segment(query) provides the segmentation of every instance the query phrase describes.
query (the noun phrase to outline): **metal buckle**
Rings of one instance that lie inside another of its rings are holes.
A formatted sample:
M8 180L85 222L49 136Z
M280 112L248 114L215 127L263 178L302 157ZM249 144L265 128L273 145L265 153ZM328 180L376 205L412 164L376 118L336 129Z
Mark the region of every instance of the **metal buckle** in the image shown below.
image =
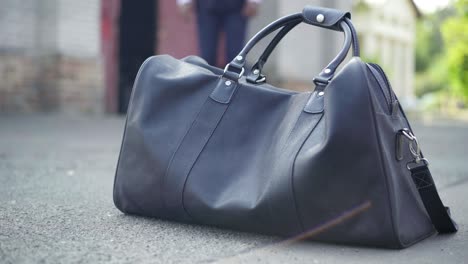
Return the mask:
M409 166L412 164L416 164L419 165L421 161L422 162L427 166L429 166L429 161L425 158L420 158L419 162L417 162L414 160L407 163L406 166L408 170L410 170L415 167L413 167ZM414 166L416 167L418 166Z
M259 84L257 83L262 83L266 81L266 77L267 76L263 75L258 76L261 77L254 82L256 83Z
M400 130L398 134L397 143L397 160L401 160L403 159L402 148L402 144L403 142L401 137L404 136L409 140L409 144L408 145L411 155L412 155L414 159L406 164L407 167L409 171L411 169L410 164L420 164L421 160L425 165L429 165L429 161L426 159L421 157L421 152L419 144L417 138L408 128L403 128L405 129Z
M242 67L240 73L238 73L238 79L240 79L243 75L245 71L244 67ZM226 73L231 65L229 62L225 67L223 72L223 76Z
M317 86L320 85L320 84L325 86L329 84L330 80L328 79L326 79L322 77L318 76L319 77L315 77L313 80L313 81Z

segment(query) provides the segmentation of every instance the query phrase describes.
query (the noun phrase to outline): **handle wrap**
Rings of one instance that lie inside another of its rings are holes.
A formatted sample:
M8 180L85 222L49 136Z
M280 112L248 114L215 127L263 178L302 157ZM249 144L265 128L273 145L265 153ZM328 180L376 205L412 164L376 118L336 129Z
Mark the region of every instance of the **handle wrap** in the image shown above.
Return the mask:
M321 27L338 31L343 31L340 26L340 22L347 18L352 18L350 13L339 10L321 7L317 7L308 5L303 9L302 14L305 23L320 27Z

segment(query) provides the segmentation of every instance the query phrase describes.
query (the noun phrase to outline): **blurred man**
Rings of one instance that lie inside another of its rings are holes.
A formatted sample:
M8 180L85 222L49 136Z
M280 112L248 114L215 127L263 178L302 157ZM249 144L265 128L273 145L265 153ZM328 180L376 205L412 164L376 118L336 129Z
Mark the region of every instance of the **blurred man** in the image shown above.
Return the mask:
M215 65L217 60L217 51L219 44L219 36L222 31L225 33L226 45L225 58L227 62L231 61L243 47L247 28L247 20L257 14L259 4L261 0L177 0L180 11L184 18L188 20L195 10L197 18L199 46L201 57L205 59L210 65Z

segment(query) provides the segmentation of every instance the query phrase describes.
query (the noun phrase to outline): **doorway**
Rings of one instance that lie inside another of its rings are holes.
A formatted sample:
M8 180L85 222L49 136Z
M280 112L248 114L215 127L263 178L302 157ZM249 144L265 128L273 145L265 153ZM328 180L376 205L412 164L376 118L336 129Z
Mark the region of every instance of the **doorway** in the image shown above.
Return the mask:
M137 1L121 0L120 7L119 32L118 43L119 48L118 57L118 113L126 113L134 81L140 67L144 60L153 55L156 49L156 33L157 9L156 0L141 0Z

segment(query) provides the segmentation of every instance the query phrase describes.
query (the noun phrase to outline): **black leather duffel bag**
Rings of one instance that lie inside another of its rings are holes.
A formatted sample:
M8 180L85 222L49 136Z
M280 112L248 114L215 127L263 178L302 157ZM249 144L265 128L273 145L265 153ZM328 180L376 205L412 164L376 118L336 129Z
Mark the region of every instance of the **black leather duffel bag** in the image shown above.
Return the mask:
M378 65L365 63L359 57L358 41L348 13L330 9L307 6L302 12L284 17L270 24L254 36L235 59L223 70L209 65L201 58L193 56L179 60L166 55L151 57L144 62L136 78L127 116L125 131L114 184L114 203L122 212L183 222L210 225L237 230L330 242L394 248L407 247L435 233L456 233L456 226L439 197L425 160L420 152L418 143L385 75ZM344 48L314 80L316 86L313 92L297 92L280 89L266 83L261 71L264 63L275 46L285 34L300 22L344 32ZM247 71L244 67L246 55L258 41L275 30L279 31L253 68ZM336 72L352 45L354 57Z

